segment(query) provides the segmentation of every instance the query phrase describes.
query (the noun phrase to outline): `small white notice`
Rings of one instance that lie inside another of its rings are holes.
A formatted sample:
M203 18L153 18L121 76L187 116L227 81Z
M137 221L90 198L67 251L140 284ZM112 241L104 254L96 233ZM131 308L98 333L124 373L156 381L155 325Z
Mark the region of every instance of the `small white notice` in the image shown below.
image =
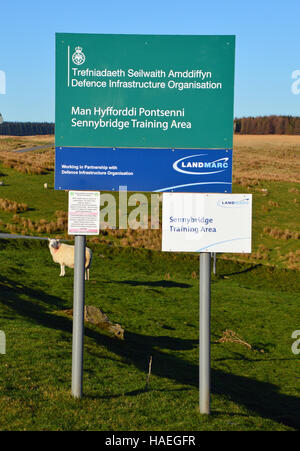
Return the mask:
M68 227L68 234L73 235L99 235L100 213L100 192L92 191L69 191Z
M162 245L162 251L185 252L217 252L240 253L251 253L252 207L252 194L227 194L171 193L163 193Z

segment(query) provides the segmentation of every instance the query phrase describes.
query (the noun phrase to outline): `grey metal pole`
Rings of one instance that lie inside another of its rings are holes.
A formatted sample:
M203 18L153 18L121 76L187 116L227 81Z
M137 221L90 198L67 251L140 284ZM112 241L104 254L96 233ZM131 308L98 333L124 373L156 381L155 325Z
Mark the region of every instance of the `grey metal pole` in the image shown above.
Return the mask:
M210 355L210 321L211 281L211 254L209 253L200 253L200 273L199 282L200 286L199 290L200 298L199 312L200 316L199 321L199 405L200 413L205 414L210 414L210 374L211 370Z
M213 253L213 274L216 275L216 253L217 252Z
M72 395L76 398L82 398L83 367L83 349L84 327L84 307L85 285L85 258L86 236L75 236L75 252L74 275L74 287L73 310L73 331L72 354Z

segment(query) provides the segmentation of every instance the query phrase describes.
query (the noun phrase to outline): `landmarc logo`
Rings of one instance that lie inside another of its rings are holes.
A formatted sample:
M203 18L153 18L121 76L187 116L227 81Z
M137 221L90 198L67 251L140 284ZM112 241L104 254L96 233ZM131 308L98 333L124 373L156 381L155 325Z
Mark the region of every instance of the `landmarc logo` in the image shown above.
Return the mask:
M79 46L75 48L75 51L72 56L72 60L74 64L78 65L82 65L85 61L86 58L84 53L82 51L82 47Z
M228 162L229 158L225 157L212 161L211 162L209 158L206 162L208 154L199 154L185 157L175 161L173 165L173 169L177 171L185 174L200 175L214 174L222 172L226 170L230 166Z
M225 199L218 200L217 205L223 208L237 208L249 205L250 200L249 198L245 198L245 199L239 201L229 200L223 200Z

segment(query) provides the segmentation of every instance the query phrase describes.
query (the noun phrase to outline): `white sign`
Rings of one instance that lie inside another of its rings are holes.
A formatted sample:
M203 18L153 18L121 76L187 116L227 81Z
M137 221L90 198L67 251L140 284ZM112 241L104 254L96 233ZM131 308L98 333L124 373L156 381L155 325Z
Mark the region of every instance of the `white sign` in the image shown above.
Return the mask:
M69 199L68 222L68 234L73 235L99 235L100 199L100 192L92 191L69 191Z
M163 193L162 247L162 251L185 252L218 252L241 253L251 253L252 206L252 194L211 194L177 193Z

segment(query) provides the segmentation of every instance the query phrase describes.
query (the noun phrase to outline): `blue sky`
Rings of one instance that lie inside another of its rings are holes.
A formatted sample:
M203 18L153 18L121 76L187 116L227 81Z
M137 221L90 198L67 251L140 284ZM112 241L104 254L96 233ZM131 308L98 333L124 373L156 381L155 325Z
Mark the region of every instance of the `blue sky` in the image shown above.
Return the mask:
M300 95L293 94L291 90L293 71L300 70L300 36L299 32L300 10L300 0L253 0L247 2L232 0L215 0L210 2L201 0L154 0L150 1L136 0L115 0L110 2L101 0L54 0L50 2L29 0L25 1L17 0L8 2L2 1L0 7L0 70L6 73L6 95L0 94L0 111L6 121L54 121L55 32L93 33L170 34L236 34L235 117L275 114L300 115Z

